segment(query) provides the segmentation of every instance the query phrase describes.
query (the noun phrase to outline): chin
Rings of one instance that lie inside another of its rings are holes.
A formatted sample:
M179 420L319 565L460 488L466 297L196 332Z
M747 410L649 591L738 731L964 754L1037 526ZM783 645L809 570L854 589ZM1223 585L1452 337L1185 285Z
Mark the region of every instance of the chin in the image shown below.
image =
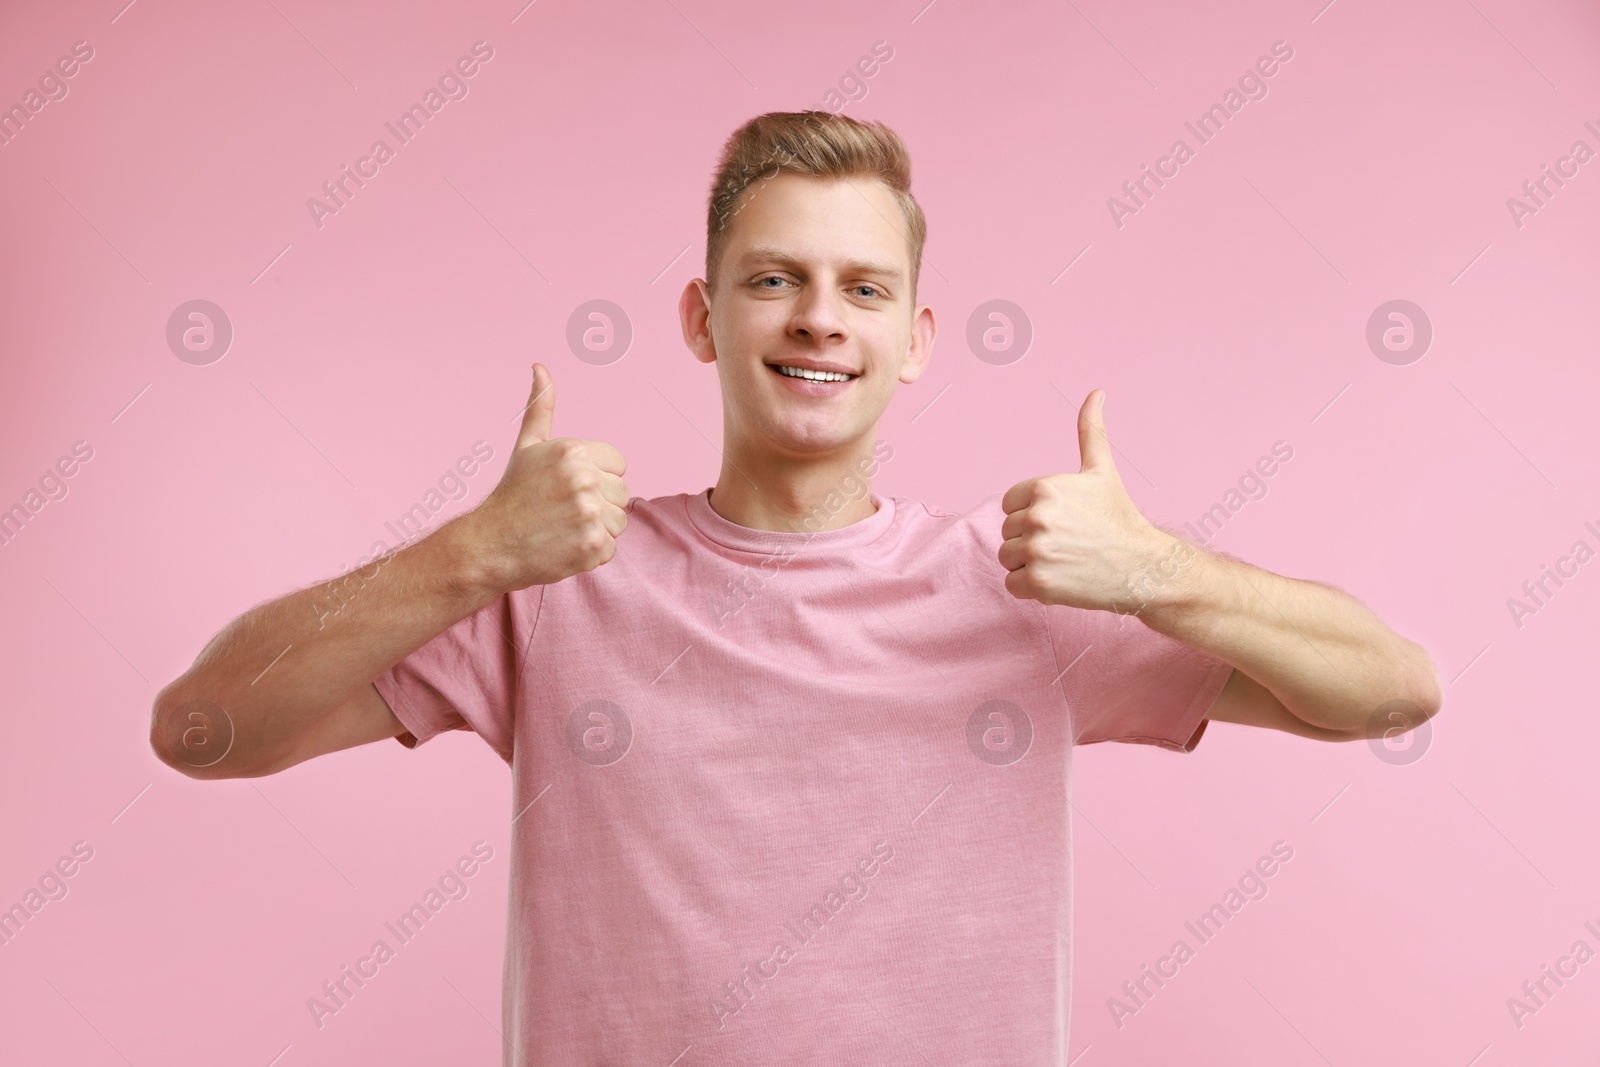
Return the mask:
M861 431L853 431L850 427L838 424L794 426L780 423L774 427L772 439L793 452L818 455L830 453L850 444L860 437Z

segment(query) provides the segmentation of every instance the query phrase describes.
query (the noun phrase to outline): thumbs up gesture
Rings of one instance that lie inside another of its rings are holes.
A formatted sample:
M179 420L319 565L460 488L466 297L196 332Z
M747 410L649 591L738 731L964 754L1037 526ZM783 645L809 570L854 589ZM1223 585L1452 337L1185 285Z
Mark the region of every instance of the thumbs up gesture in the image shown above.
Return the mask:
M1149 523L1131 500L1116 468L1103 420L1104 390L1091 390L1078 415L1080 471L1027 479L1011 487L1001 499L1005 517L998 558L1008 571L1004 585L1014 597L1090 609L1136 614L1149 600L1153 586L1176 575L1168 564L1175 559L1186 562L1195 551L1193 546Z
M626 506L630 498L624 479L626 462L618 448L600 441L576 438L553 438L554 385L547 367L535 362L533 388L516 443L500 480L478 509L471 513L474 540L502 589L510 590L555 583L575 573L591 570L611 560L617 551L616 539L627 525Z

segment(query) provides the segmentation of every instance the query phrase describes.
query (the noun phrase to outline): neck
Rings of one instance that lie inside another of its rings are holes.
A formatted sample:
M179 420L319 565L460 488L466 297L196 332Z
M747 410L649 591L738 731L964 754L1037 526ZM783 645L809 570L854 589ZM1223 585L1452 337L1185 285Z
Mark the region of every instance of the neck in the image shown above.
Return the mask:
M722 517L741 526L761 530L791 532L820 532L846 527L871 516L877 511L869 495L870 478L861 472L872 469L873 441L865 439L825 457L800 460L774 456L734 455L732 448L725 453L722 468L710 499L711 508Z

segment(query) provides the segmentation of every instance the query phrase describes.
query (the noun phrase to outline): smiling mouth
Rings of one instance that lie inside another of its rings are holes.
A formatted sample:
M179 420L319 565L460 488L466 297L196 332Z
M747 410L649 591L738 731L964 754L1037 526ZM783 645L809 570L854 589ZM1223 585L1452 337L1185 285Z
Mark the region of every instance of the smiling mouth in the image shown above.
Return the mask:
M801 381L832 383L843 383L855 380L860 374L848 374L836 372L822 372L799 368L786 367L774 364L768 364L769 368L779 375Z

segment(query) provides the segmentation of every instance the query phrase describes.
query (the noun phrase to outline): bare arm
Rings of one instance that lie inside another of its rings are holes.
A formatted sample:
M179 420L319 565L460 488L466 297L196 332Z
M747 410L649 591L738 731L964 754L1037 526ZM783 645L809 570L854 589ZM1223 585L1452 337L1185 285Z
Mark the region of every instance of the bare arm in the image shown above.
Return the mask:
M333 580L257 606L230 623L205 647L189 670L161 690L152 706L151 746L162 762L193 778L255 777L274 773L313 756L397 735L404 730L371 682L421 645L510 590L554 582L611 560L626 519L627 494L622 453L604 442L550 437L554 400L549 374L536 364L533 394L514 450L498 485L477 509L454 519L422 539Z
M190 669L160 692L154 706L151 743L162 762L194 778L251 777L270 774L318 753L306 746L335 709L354 701L335 725L353 718L364 726L339 738L355 745L404 731L372 686L371 681L413 650L500 595L462 517L400 551L331 581L261 604L234 620L206 646Z
M1426 648L1397 634L1355 597L1324 583L1286 578L1225 555L1181 545L1193 554L1172 581L1164 583L1140 613L1147 626L1232 663L1249 680L1225 688L1208 718L1280 728L1283 711L1314 729L1290 731L1325 740L1366 738L1376 719L1382 728L1391 725L1380 713L1392 707L1403 708L1403 717L1412 728L1439 711L1442 699L1435 667Z
M1442 701L1435 665L1425 648L1395 632L1355 597L1324 583L1287 578L1195 546L1149 522L1134 505L1117 469L1103 420L1104 391L1096 389L1086 398L1078 417L1081 470L1020 481L1005 493L999 560L1007 569L1006 588L1016 597L1139 616L1148 627L1229 663L1235 668L1207 718L1275 728L1325 741L1392 734L1397 721L1409 730L1438 712Z

